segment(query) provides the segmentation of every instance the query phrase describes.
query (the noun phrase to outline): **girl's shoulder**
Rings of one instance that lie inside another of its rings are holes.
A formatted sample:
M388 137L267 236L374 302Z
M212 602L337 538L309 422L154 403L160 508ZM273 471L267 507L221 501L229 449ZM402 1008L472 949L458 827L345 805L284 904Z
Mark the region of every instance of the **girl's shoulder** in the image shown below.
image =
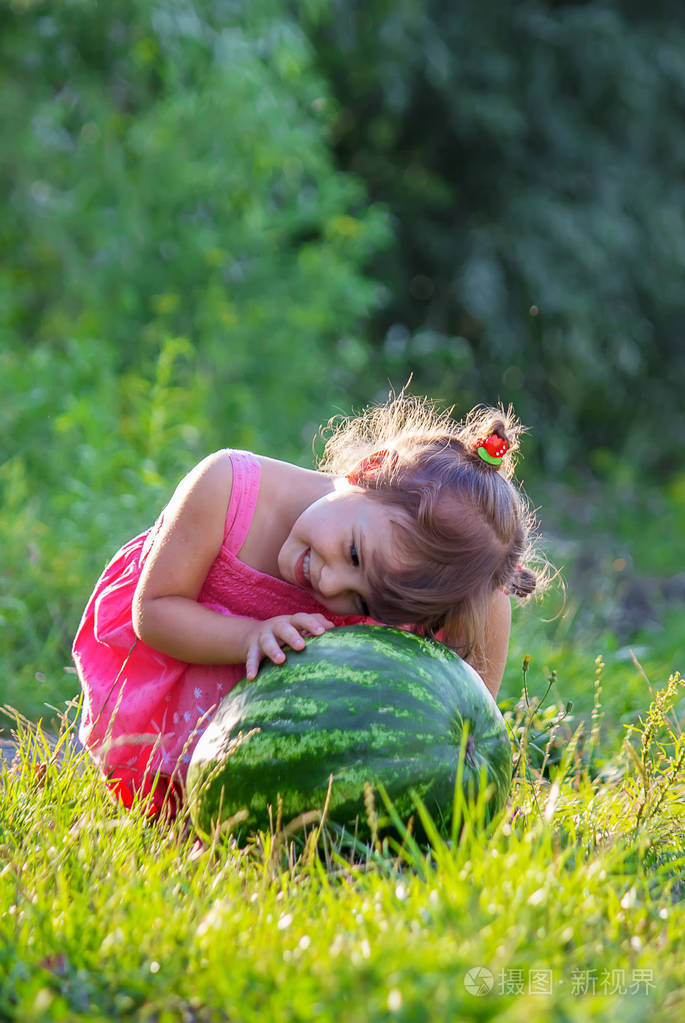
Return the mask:
M233 462L231 449L221 449L208 455L195 465L180 482L174 495L174 500L182 503L187 500L192 500L200 505L213 497L222 503L229 497L233 486L234 474Z
M174 529L182 535L191 531L204 533L206 537L223 535L223 527L234 481L233 464L229 450L223 448L208 455L199 462L181 479L158 521L158 528L167 533Z
M238 499L243 492L254 493L258 506L266 505L274 512L284 504L290 506L299 495L311 495L312 500L330 486L330 477L316 470L307 469L294 464L242 449L222 448L208 455L194 466L180 482L174 496L174 503L184 503L189 500L200 506L206 503L224 505L233 497Z
M275 487L288 486L310 476L320 475L317 471L304 468L293 463L260 454L248 453L258 464L264 483Z
M198 469L206 464L209 471L219 474L227 470L236 476L241 475L240 470L256 472L264 484L276 486L287 486L299 479L322 475L318 471L306 469L295 464L244 449L226 447L209 455L194 468Z
M260 503L266 503L275 510L284 506L291 514L294 510L299 514L305 507L332 489L333 485L333 478L330 474L314 469L310 469L288 462L261 455L256 455L261 474L260 493Z
M256 455L259 472L258 492L255 497L249 530L240 552L240 558L253 567L269 574L277 574L277 561L278 553L294 523L304 509L328 491L331 486L331 479L325 474L266 456Z

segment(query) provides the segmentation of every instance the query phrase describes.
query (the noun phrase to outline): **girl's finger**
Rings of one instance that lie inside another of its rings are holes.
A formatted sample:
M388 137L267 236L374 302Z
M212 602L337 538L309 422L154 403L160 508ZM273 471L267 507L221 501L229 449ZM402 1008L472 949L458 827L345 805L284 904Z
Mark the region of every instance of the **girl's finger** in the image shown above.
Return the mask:
M271 638L263 643L262 646L263 653L272 661L277 664L283 663L286 656L280 645L275 639Z
M255 678L258 672L261 661L266 657L275 663L281 663L285 660L285 656L281 648L276 639L272 636L267 636L262 638L249 650L246 662L246 674L248 679L251 680Z
M295 650L300 650L304 648L305 642L301 634L294 625L284 624L284 626L277 631L278 638L284 643L288 645Z
M253 647L248 651L248 655L246 661L246 676L248 680L254 680L258 672L260 663L262 658L262 654L258 647Z
M317 624L314 619L314 616L303 613L299 613L292 616L288 624L295 629L308 632L313 632Z
M298 628L303 628L313 635L319 635L327 629L333 627L333 623L329 622L324 616L316 614L316 615L302 613L296 616Z

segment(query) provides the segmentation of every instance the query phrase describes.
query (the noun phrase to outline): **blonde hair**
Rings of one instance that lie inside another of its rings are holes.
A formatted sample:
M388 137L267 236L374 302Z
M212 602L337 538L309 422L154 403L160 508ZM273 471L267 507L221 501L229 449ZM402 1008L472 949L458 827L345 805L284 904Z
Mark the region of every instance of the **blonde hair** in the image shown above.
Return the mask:
M452 409L440 412L432 400L399 394L382 405L371 407L354 417L331 419L324 432L329 434L319 465L321 471L350 477L372 497L400 511L397 536L401 556L396 565L371 564L366 567L372 592L371 615L384 623L412 625L415 630L432 636L441 631L441 638L466 657L482 639L488 606L493 593L500 588L520 597L529 596L542 582L542 577L529 567L534 555L533 539L536 525L525 498L513 479L522 428L512 408L476 406L461 423L452 418ZM477 454L477 443L494 433L507 441L508 449L500 465L492 465ZM380 449L384 453L366 469L364 460Z

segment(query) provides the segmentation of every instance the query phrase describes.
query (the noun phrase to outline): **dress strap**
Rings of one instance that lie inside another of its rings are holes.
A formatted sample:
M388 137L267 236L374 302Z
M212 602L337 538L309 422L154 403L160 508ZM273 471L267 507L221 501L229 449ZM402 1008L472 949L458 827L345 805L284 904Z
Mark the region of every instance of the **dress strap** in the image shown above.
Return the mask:
M253 516L259 491L261 472L261 467L257 458L250 452L234 449L228 449L233 469L233 485L226 518L224 536L225 547L233 554L237 554L245 541Z

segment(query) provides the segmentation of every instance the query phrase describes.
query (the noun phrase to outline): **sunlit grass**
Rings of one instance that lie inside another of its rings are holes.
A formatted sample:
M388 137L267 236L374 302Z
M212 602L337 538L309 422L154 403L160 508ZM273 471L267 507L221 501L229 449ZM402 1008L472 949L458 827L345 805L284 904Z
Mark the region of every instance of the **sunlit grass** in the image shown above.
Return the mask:
M525 677L518 704L507 713L517 764L507 810L488 828L478 824L478 807L467 813L458 843L434 837L431 847L387 836L355 850L326 822L289 836L284 827L258 836L242 848L228 835L200 844L183 816L172 824L150 824L141 805L127 812L112 804L90 760L70 748L68 728L56 757L37 729L19 721L19 754L13 769L3 768L0 835L0 1018L11 1020L132 1019L161 1021L337 1019L353 1020L518 1019L675 1019L685 1007L685 904L683 819L685 738L673 711L684 685L676 674L657 690L634 729L611 741L602 730L601 663L590 662L588 674L595 678L595 716L566 732L568 716L545 714ZM609 742L612 755L597 756Z

